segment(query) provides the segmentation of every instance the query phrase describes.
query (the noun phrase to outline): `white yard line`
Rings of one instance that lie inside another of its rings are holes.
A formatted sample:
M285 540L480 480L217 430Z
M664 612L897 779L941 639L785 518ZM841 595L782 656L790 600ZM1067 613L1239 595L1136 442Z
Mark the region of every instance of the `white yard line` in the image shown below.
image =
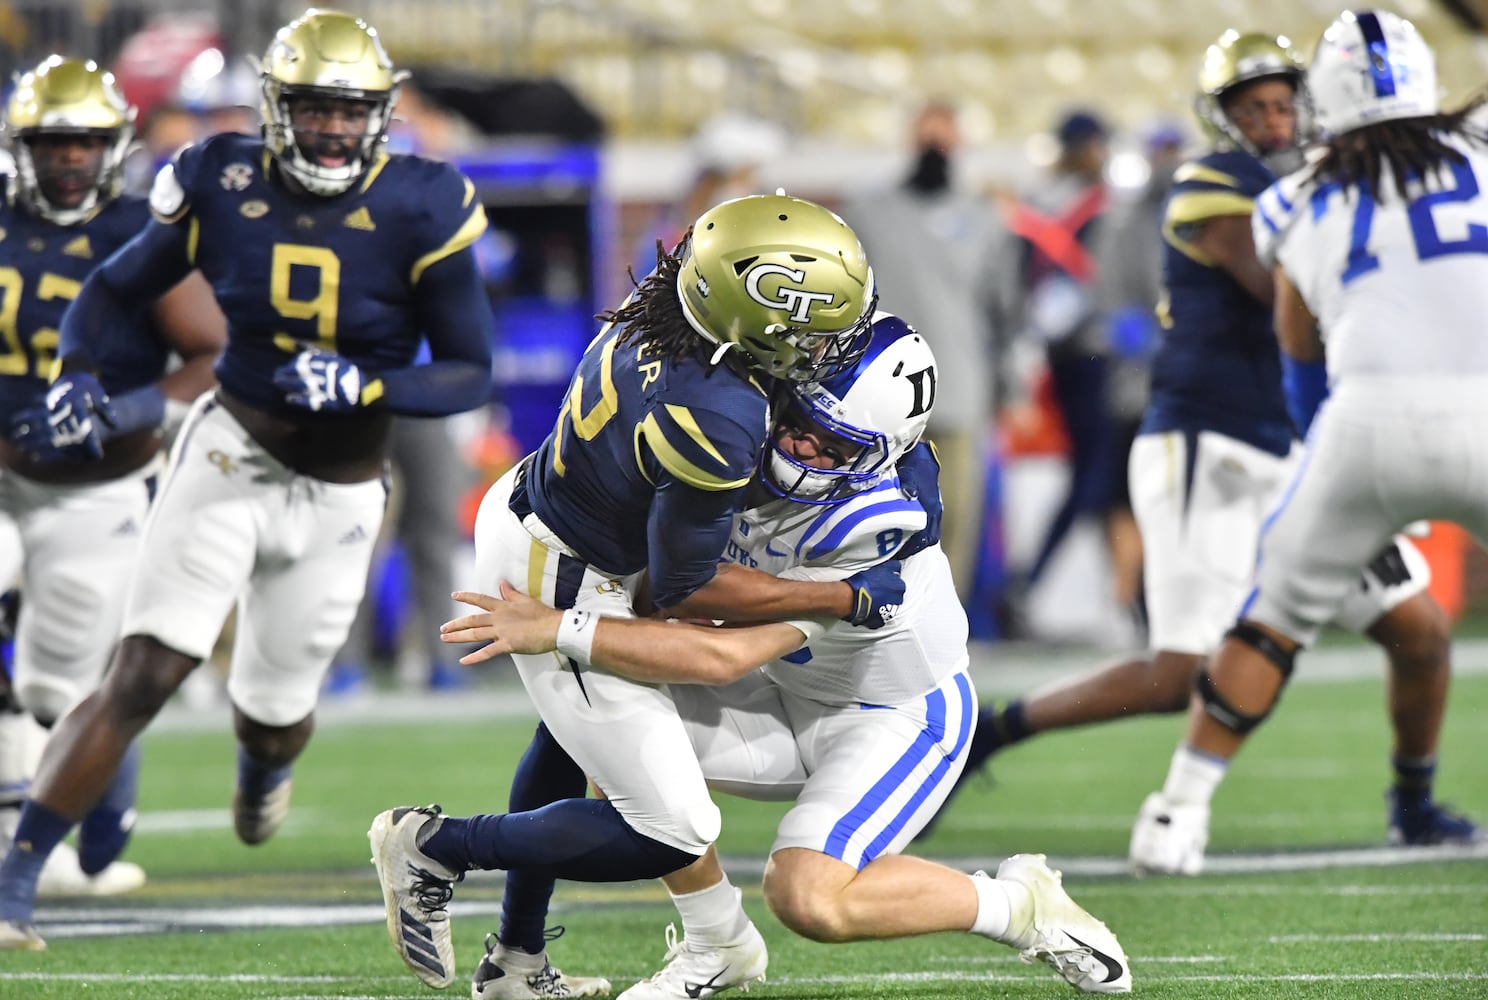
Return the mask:
M404 977L288 976L245 974L228 975L180 974L0 972L0 981L32 982L41 981L107 983L211 983L257 985L334 985L344 983L403 981ZM1407 972L1353 973L1208 974L1141 975L1142 983L1177 983L1396 982L1488 982L1488 972L1411 971ZM821 976L777 976L768 981L771 986L865 985L891 983L978 982L1016 983L1042 978L1046 973L1031 970L1025 975L964 972L916 972ZM285 998L318 997L326 994L287 994ZM345 994L335 994L341 1000L352 1000ZM622 981L629 977L615 977Z

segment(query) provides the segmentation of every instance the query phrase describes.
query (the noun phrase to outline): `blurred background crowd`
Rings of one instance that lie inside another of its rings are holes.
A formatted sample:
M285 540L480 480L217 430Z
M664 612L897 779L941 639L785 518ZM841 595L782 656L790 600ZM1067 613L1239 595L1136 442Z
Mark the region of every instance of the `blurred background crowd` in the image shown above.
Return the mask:
M479 249L497 325L491 407L451 421L405 421L397 433L395 509L361 621L330 682L352 691L376 674L443 688L466 682L434 639L467 560L473 515L483 488L544 437L599 310L617 302L694 217L721 199L778 188L835 207L860 234L879 279L883 305L914 323L933 343L945 371L930 431L944 462L945 543L976 638L1142 645L1141 544L1126 499L1126 455L1146 400L1146 364L1158 337L1160 206L1176 165L1206 143L1190 111L1201 54L1225 28L1287 34L1304 54L1341 5L1332 0L814 0L366 0L341 6L378 27L395 61L414 72L397 109L390 146L454 161L474 182L493 226ZM222 130L257 132L259 87L250 59L304 4L295 0L12 0L0 3L0 66L8 77L52 52L94 58L112 69L139 115L130 186L146 191L157 166L182 144ZM1480 86L1488 60L1481 0L1396 0L1436 49L1451 100ZM1438 599L1453 614L1488 590L1482 557L1456 529L1440 529L1428 543Z

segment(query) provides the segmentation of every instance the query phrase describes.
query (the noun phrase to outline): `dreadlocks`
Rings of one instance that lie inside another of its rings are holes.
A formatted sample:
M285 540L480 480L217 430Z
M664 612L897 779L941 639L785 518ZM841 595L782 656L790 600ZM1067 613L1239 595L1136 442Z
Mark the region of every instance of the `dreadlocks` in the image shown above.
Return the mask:
M624 326L619 341L620 346L644 345L648 352L662 358L681 360L697 353L704 345L702 339L688 323L682 312L676 287L685 250L691 237L691 228L670 253L661 241L657 240L657 264L655 270L639 282L630 274L635 290L619 307L598 314L598 320Z
M1346 189L1355 185L1362 187L1374 199L1379 199L1383 165L1388 162L1395 189L1402 199L1410 199L1408 185L1412 179L1425 179L1441 170L1447 164L1465 162L1464 154L1446 141L1448 136L1462 136L1474 145L1488 145L1488 133L1469 120L1488 100L1486 92L1456 111L1427 116L1389 120L1349 131L1329 141L1326 153L1314 168L1313 177L1320 181L1334 180Z

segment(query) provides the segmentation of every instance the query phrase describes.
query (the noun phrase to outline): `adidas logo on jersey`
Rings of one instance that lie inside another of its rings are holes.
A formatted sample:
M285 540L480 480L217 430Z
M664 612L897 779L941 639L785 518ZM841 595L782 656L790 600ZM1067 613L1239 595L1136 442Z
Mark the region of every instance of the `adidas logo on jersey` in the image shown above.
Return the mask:
M79 236L65 244L61 251L64 255L87 259L92 259L93 255L87 234Z
M349 228L370 232L376 229L375 225L366 206L361 206L346 216L343 221L343 225Z
M341 545L349 545L364 540L367 536L362 526L358 524L341 536L337 543Z
M125 537L139 534L139 527L136 521L133 517L129 517L119 524L112 533L115 537Z

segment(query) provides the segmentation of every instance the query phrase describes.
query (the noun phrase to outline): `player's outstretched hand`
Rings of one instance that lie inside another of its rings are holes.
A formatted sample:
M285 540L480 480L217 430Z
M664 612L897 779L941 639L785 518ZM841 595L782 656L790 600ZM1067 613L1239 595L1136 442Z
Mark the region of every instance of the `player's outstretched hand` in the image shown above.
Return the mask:
M853 612L845 620L856 626L877 629L889 623L898 614L905 595L905 584L901 576L902 562L897 559L891 559L862 571L846 579L853 592Z
M62 375L48 390L44 404L22 410L13 417L10 434L12 442L35 460L42 463L83 462L102 458L108 428L115 426L115 416L106 391L93 375L80 371Z
M345 413L360 407L364 380L359 367L343 356L317 347L305 347L294 358L276 369L273 379L275 386L285 393L286 400L292 405L316 412Z
M459 662L464 665L474 665L506 653L538 654L555 650L558 627L562 616L561 612L521 593L504 581L500 585L501 597L457 590L452 596L458 602L483 609L480 613L465 615L441 625L441 641L448 643L487 642L485 646L462 657Z

